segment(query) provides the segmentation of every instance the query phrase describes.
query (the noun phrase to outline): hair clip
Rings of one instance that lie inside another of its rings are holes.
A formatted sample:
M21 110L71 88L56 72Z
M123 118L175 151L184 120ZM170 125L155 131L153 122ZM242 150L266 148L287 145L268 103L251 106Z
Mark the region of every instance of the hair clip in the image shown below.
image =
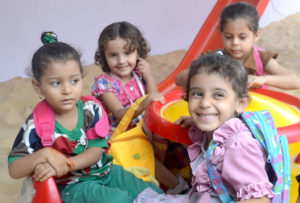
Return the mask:
M43 44L53 43L58 41L57 36L54 32L43 32L41 38L41 42L42 40Z

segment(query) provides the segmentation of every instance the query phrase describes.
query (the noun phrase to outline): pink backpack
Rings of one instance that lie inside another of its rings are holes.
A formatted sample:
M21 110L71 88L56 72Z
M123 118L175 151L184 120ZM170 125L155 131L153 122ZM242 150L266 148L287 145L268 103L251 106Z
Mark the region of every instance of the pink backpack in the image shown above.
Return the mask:
M34 109L33 113L33 117L36 131L38 135L41 139L42 145L45 147L51 147L54 143L53 139L53 135L55 128L55 116L54 112L46 101L47 100L42 100ZM104 137L108 135L109 127L109 125L107 115L104 109L99 101L95 98L91 96L84 96L80 98L84 103L89 101L93 101L97 103L102 109L102 115L100 119L96 124L94 128L90 128L87 132L86 135L88 139L94 139L99 136Z

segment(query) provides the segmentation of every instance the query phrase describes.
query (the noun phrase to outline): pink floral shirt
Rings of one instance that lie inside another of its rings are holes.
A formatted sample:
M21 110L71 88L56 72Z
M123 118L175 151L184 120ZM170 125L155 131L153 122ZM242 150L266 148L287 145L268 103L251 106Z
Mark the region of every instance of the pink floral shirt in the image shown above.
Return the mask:
M99 76L95 78L95 82L92 87L92 95L97 96L99 96L106 93L111 92L115 94L124 107L127 107L131 105L130 100L133 102L139 98L143 96L141 91L140 90L137 82L134 76L132 79L124 85L124 86L126 90L124 90L122 83L122 81L114 77L104 74L100 74Z
M139 88L138 83L135 77L133 77L130 81L123 85L121 80L120 80L115 77L108 75L104 74L100 74L99 76L95 78L95 81L92 87L92 95L98 98L101 95L109 92L114 93L123 106L126 108L132 105L131 102L135 102L138 98L142 97L143 95ZM110 130L110 134L108 137L109 139L112 134L114 129L117 127L118 123L117 119L110 113L104 105L104 106L109 114ZM138 118L133 119L129 127L130 128L134 127L139 121L141 117L136 117ZM145 91L145 86L144 89Z

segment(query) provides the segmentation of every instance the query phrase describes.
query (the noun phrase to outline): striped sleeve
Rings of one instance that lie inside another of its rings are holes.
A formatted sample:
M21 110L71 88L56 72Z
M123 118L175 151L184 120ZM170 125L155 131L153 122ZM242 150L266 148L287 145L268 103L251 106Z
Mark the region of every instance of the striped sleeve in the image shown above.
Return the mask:
M41 141L36 132L32 115L30 115L26 120L25 122L19 131L13 145L11 152L9 153L8 160L8 165L12 163L15 159L31 154L38 150L42 148L42 144Z

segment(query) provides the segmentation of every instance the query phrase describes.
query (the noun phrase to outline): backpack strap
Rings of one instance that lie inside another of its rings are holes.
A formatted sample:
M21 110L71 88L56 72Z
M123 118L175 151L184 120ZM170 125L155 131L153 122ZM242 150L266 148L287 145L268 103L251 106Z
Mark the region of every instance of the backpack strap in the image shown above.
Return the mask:
M252 133L255 137L260 143L267 152L268 156L267 161L271 165L274 172L276 176L276 180L273 184L273 188L274 196L271 202L278 202L279 200L282 202L289 202L289 190L291 182L290 161L287 139L284 135L278 136L277 129L275 123L271 114L268 110L261 110L263 111L246 112L242 112L241 116L248 126Z
M281 135L279 139L276 126L271 113L267 110L261 110L263 111L245 112L241 113L241 117L245 122L249 128L253 135L259 142L263 148L267 151L268 156L267 163L270 164L273 170L271 174L268 173L269 178L275 175L276 178L273 183L271 179L273 186L272 190L274 193L274 197L272 198L272 202L280 202L289 203L289 191L291 182L290 161L289 155L288 144L286 137ZM207 164L208 171L212 185L217 193L222 202L229 202L233 201L220 177L215 165L213 165L209 159L212 153L217 146L217 144L212 140L208 148L206 156Z
M109 133L109 123L107 114L99 100L92 96L88 95L89 96L82 96L81 99L83 102L84 103L89 101L93 101L99 105L98 110L98 112L102 114L100 116L99 114L99 119L95 125L95 127L88 130L86 134L88 139L95 139L99 136L100 137L106 137ZM100 111L101 109L101 112Z
M208 172L210 177L211 183L219 198L221 199L222 203L229 203L234 202L233 198L230 195L224 184L221 180L220 175L215 165L210 161L210 157L212 153L218 145L214 140L212 140L209 145L206 155L206 159Z
M135 101L135 103L129 107L129 108L123 117L114 131L114 132L111 137L110 140L111 143L116 139L118 135L126 131L133 117L135 112L139 105L148 95L144 95L146 96L141 97Z
M55 116L54 112L46 101L47 100L43 100L34 108L33 113L33 117L36 131L38 135L41 139L42 145L45 147L49 147L53 145L53 138L52 136L54 132L55 126Z
M268 153L270 148L264 138L264 134L268 134L274 136L275 133L277 133L276 127L270 112L267 110L261 110L263 111L244 112L240 115L245 122L254 136ZM266 122L270 124L268 126ZM268 119L271 120L268 122ZM269 126L272 125L274 126Z
M255 137L260 143L267 152L268 153L268 157L267 161L271 163L271 157L269 157L273 154L278 154L279 152L278 147L277 149L276 143L279 143L279 137L277 131L277 129L275 123L271 114L268 110L260 110L262 111L244 112L241 115L241 116Z
M53 134L55 130L55 116L54 112L47 102L45 101L47 100L43 100L34 108L33 113L33 117L36 131L38 135L41 139L42 145L45 147L51 147L53 144ZM94 139L98 137L104 137L108 135L109 131L109 127L108 118L106 112L105 112L103 107L101 104L95 97L91 96L82 96L81 99L84 103L89 101L93 101L97 103L101 109L101 115L99 115L99 120L95 125L95 127L88 130L86 134L88 139Z
M284 184L282 195L282 203L289 203L290 193L290 186L292 182L291 177L291 165L290 160L289 147L287 137L282 135L282 136L279 137L281 146L282 146L283 162L283 186Z

